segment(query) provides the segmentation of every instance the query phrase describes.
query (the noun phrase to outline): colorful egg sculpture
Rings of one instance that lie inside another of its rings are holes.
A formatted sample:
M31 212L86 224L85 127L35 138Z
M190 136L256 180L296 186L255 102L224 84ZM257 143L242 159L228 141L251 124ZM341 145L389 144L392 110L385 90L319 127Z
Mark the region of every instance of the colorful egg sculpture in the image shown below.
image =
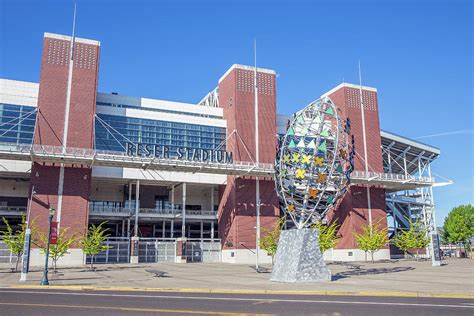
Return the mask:
M350 119L341 119L336 106L329 97L326 96L311 103L302 110L294 114L292 119L288 122L285 135L280 137L275 165L276 190L279 196L281 205L297 229L308 227L316 222L324 220L326 214L345 193L350 183L350 176L354 166L354 160L355 150L353 137L350 133Z

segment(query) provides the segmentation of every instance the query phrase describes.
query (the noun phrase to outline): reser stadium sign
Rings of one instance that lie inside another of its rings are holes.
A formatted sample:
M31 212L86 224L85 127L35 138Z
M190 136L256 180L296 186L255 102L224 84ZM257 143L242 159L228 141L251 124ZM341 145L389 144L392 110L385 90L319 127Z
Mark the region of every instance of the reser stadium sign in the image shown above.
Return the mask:
M229 164L233 163L233 153L223 150L200 149L185 147L179 147L173 150L171 150L169 146L126 142L126 155L133 157L147 157L166 158L164 159L172 158L191 161L209 162L213 162Z

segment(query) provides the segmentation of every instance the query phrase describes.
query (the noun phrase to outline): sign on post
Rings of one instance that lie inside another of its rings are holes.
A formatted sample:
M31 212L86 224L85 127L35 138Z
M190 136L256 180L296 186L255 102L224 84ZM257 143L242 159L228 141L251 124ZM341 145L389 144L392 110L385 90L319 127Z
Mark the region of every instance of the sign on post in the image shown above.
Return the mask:
M57 243L58 233L58 223L54 221L52 223L51 221L50 240L50 244L55 244Z
M432 259L432 266L440 266L441 264L441 257L440 250L439 237L438 233L434 232L433 232L429 235L431 235Z

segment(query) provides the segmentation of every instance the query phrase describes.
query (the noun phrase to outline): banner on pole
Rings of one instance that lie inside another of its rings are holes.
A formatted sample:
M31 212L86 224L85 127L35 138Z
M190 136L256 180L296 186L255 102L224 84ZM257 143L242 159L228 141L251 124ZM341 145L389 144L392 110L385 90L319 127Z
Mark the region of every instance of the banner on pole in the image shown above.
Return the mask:
M57 243L58 235L58 222L53 221L52 223L51 221L50 242L51 244L55 244Z

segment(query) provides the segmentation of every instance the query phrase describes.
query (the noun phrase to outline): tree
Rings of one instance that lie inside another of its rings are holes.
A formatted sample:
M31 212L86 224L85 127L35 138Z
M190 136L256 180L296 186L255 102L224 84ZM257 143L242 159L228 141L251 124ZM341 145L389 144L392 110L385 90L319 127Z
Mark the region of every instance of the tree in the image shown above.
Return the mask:
M470 204L466 205L461 205L453 208L445 219L443 227L444 232L445 236L450 243L457 244L463 244L464 248L468 253L471 251L470 242L474 235L474 206Z
M93 269L94 256L107 249L111 247L103 244L110 235L105 233L110 229L101 227L107 222L105 221L98 225L92 224L88 229L86 235L80 242L82 250L87 255L91 255L90 268L92 271Z
M337 231L339 227L339 225L337 225L336 221L332 221L334 222L329 225L326 225L319 222L310 227L319 229L319 243L320 249L322 254L327 250L335 247L339 238L337 235Z
M273 263L274 257L277 251L278 244L279 238L285 222L285 217L281 217L276 223L273 229L262 228L262 232L265 234L264 237L260 238L260 248L266 250L268 255L272 256L272 265Z
M53 265L53 271L56 272L57 268L57 262L59 259L67 254L70 247L73 243L77 241L77 234L69 234L68 231L69 227L66 228L60 228L57 237L56 244L50 244L49 253L49 258L51 258ZM36 238L35 245L39 247L44 255L46 255L46 249L48 241L49 236L45 232L41 231L34 225L32 225L32 231Z
M15 271L19 270L18 269L18 265L21 257L23 253L25 237L26 227L25 215L22 215L18 230L14 231L12 227L6 219L3 216L2 219L6 226L6 231L1 231L3 237L2 240L16 257Z
M419 256L419 249L426 248L430 241L427 228L420 224L418 220L414 222L410 221L410 228L401 232L397 234L394 241L394 245L404 252L406 254L409 249L416 249L416 259L418 262Z
M355 230L353 233L357 242L358 248L364 251L366 255L366 262L367 260L367 252L371 253L372 262L374 262L374 253L381 249L381 248L387 244L388 240L388 233L387 228L380 228L380 224L367 224L362 227L362 233L357 233Z

